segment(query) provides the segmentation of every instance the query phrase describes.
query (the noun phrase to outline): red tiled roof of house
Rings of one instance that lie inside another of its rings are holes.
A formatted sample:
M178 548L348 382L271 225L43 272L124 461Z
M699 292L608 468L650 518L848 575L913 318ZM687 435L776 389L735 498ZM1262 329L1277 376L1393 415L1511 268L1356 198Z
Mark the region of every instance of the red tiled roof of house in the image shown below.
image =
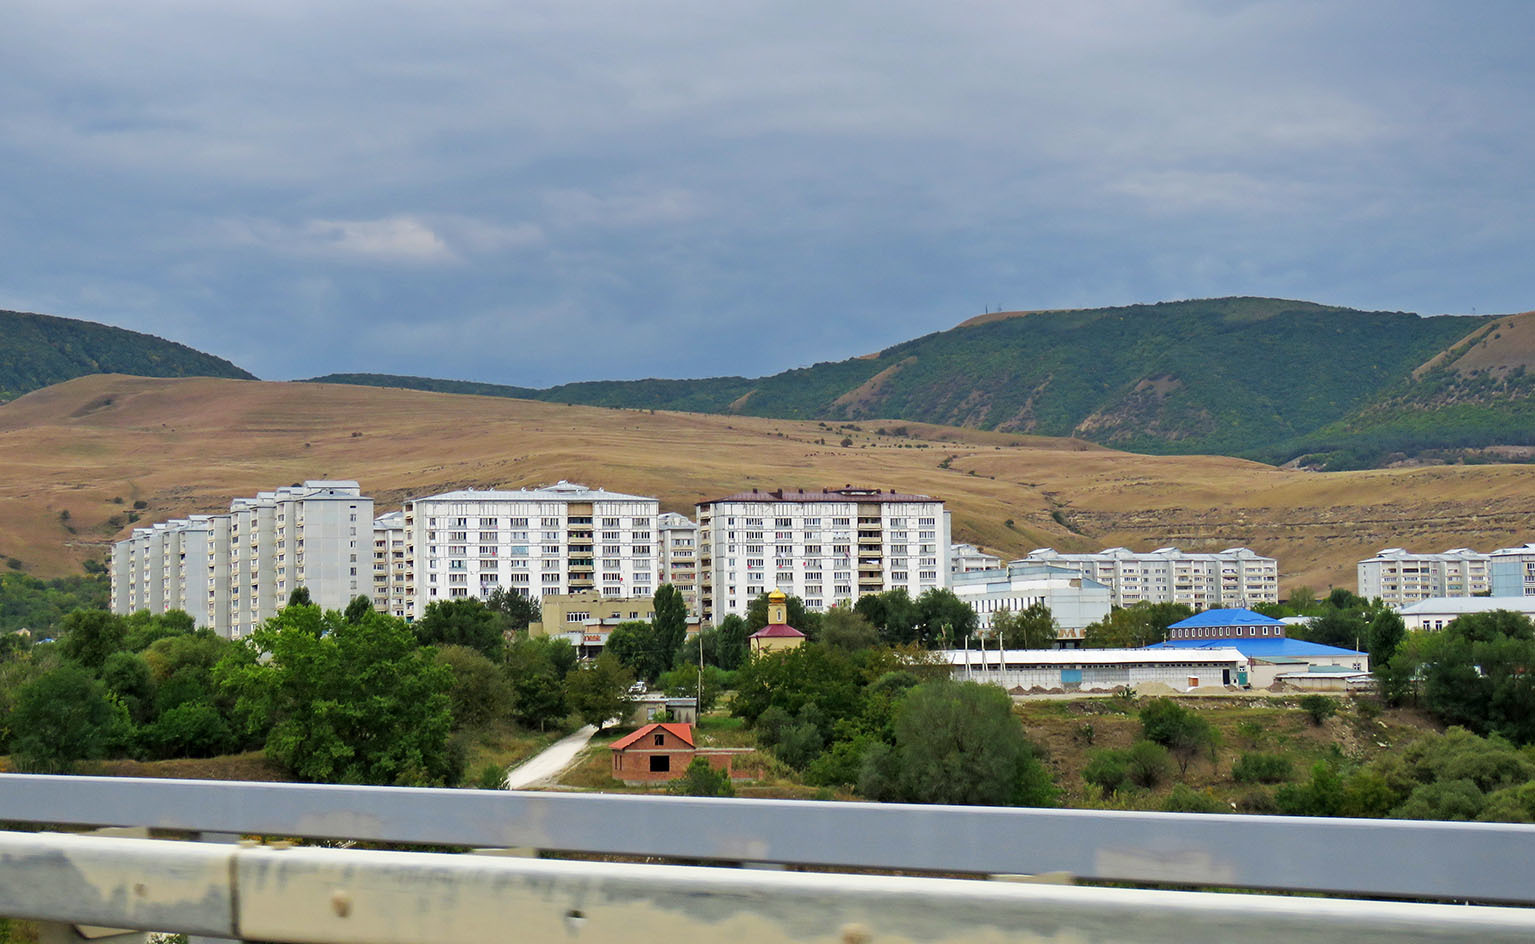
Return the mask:
M846 502L869 503L912 502L930 502L939 500L927 495L900 493L875 489L849 487L842 488L827 488L815 491L805 491L793 489L777 489L769 491L755 490L742 492L698 503L700 506L729 501L764 502L786 501L791 502Z
M748 638L772 638L777 637L784 638L805 637L804 633L786 624L772 624L766 626L754 633Z
M652 723L644 726L610 745L610 750L624 750L659 728L676 736L689 746L694 746L694 742L690 724L682 723Z

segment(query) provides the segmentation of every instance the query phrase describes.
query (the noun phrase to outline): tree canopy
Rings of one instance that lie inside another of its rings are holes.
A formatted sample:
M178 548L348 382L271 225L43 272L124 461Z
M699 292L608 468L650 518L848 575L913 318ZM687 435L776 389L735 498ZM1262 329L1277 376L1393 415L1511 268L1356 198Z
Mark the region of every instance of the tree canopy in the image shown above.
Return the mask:
M233 648L217 666L216 678L235 697L235 711L248 732L266 732L265 753L301 779L322 782L410 785L445 785L458 781L460 764L450 749L452 671L423 649L400 620L374 612L351 624L338 613L300 605L290 606Z

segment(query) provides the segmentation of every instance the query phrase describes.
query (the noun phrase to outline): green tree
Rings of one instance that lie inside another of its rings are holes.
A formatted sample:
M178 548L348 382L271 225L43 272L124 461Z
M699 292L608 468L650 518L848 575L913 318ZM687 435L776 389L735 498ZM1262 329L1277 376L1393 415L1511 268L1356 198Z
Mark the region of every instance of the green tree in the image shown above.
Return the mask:
M1193 615L1193 610L1181 604L1169 603L1149 603L1144 601L1128 607L1114 609L1102 620L1087 627L1084 632L1084 646L1088 648L1138 648L1155 644L1166 640L1169 626Z
M59 644L60 650L64 656L91 670L99 670L112 653L123 650L126 632L123 617L103 610L86 610L71 613L64 617L62 624L63 636Z
M873 625L886 645L910 644L917 640L919 617L917 607L905 588L897 588L878 594L868 594L860 597L854 605L854 610Z
M288 600L286 605L290 607L297 606L313 606L311 596L307 586L296 586L290 593Z
M105 661L100 676L106 688L123 706L135 723L142 724L150 720L154 710L154 686L148 664L140 654L125 651L112 653Z
M626 621L619 624L610 632L603 653L612 655L637 678L653 684L669 667L675 648L669 648L652 623L643 621Z
M18 771L32 773L69 773L79 761L103 757L114 736L114 728L127 724L126 712L109 700L104 687L79 665L63 664L30 682L18 692L10 723L13 732L11 740L12 763Z
M727 614L718 625L716 646L717 656L717 664L723 669L730 671L738 669L745 663L748 652L748 640L752 631L743 618L736 614Z
M682 776L673 781L667 790L674 795L710 797L734 797L735 793L728 773L724 770L715 770L704 757L694 757Z
M356 624L362 620L366 614L374 610L372 601L367 595L358 595L349 602L344 612L344 617L348 623Z
M196 629L193 618L182 610L171 610L161 614L152 614L144 609L124 617L125 633L123 648L135 652L142 652L159 639L192 634Z
M700 713L711 710L718 701L728 684L729 674L713 665L704 666L701 673L696 665L683 665L662 675L657 683L668 696L698 698L698 709ZM700 673L702 677L702 694L700 698L699 685Z
M421 645L455 645L473 648L491 659L500 659L504 644L500 619L477 598L462 597L444 601L435 601L429 604L422 615L410 626Z
M220 688L235 699L235 711L247 731L265 733L266 755L303 780L322 782L447 786L459 779L461 760L450 748L452 671L435 661L432 651L418 646L410 630L399 620L374 612L355 625L313 606L289 606L228 652L215 671Z
M896 717L894 747L878 745L869 750L860 784L861 792L872 799L946 804L1040 806L1053 804L1057 792L1016 717L1007 694L994 686L944 680L922 683L905 695Z
M565 698L564 678L575 661L575 652L565 640L552 640L547 637L529 637L525 635L515 639L506 652L504 670L509 683L512 714L519 724L543 730L549 723L563 718L569 711ZM570 656L566 663L563 656Z
M1368 649L1372 665L1388 664L1404 642L1407 634L1404 621L1398 613L1386 607L1381 607L1370 619L1366 636Z
M450 670L453 681L449 692L455 728L480 727L506 717L510 712L512 697L511 687L506 676L497 665L477 650L466 646L444 645L436 648L436 660Z
M917 642L925 648L942 648L961 645L966 640L973 636L978 627L978 618L973 608L947 588L935 587L923 592L915 601L917 613Z
M1179 764L1181 774L1185 774L1190 760L1199 753L1209 751L1213 755L1217 742L1217 733L1208 721L1178 703L1166 698L1157 698L1148 702L1139 714L1144 739L1166 747Z
M653 599L654 616L652 622L657 643L665 655L665 664L662 668L663 673L675 664L676 657L686 638L687 608L683 595L679 589L668 583L660 586L655 593Z
M1000 634L1003 647L1011 649L1040 649L1052 647L1056 639L1058 626L1047 605L1042 601L1038 601L1015 613L1005 609L993 614L991 626L993 631Z
M630 703L629 690L634 681L634 675L611 654L605 653L597 659L581 665L566 677L566 693L571 709L577 713L585 723L596 725L600 730L608 721L624 719Z
M879 633L865 617L854 609L846 606L835 606L822 614L820 644L852 651L869 648L878 645L880 641Z
M503 632L510 634L525 634L528 630L530 623L542 621L540 604L521 591L496 587L486 599L485 605L496 614L502 625Z

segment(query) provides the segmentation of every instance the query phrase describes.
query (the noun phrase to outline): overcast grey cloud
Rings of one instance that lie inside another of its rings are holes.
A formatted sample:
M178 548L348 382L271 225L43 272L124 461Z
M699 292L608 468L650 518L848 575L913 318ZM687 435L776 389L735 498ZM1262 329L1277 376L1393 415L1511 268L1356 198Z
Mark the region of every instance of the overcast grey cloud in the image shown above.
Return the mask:
M1535 77L1525 45L1535 32L1535 6L1525 2L1116 0L920 3L523 2L137 3L10 0L0 53L0 306L89 318L182 340L273 379L369 370L536 385L584 379L761 373L875 350L995 307L1072 307L1230 294L1277 295L1366 308L1464 313L1535 309L1529 254L1535 242Z

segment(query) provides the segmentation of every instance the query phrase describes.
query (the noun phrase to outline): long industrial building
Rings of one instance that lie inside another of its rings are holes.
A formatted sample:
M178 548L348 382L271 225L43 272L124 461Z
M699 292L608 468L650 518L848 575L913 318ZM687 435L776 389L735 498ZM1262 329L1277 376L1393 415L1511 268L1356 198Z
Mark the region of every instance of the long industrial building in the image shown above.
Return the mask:
M929 496L850 486L809 491L786 489L741 492L698 504L701 616L706 623L718 621L728 614L745 615L748 604L759 595L777 589L801 598L807 608L818 611L866 595L903 587L914 597L928 589L945 586L949 577L950 523L942 501Z

